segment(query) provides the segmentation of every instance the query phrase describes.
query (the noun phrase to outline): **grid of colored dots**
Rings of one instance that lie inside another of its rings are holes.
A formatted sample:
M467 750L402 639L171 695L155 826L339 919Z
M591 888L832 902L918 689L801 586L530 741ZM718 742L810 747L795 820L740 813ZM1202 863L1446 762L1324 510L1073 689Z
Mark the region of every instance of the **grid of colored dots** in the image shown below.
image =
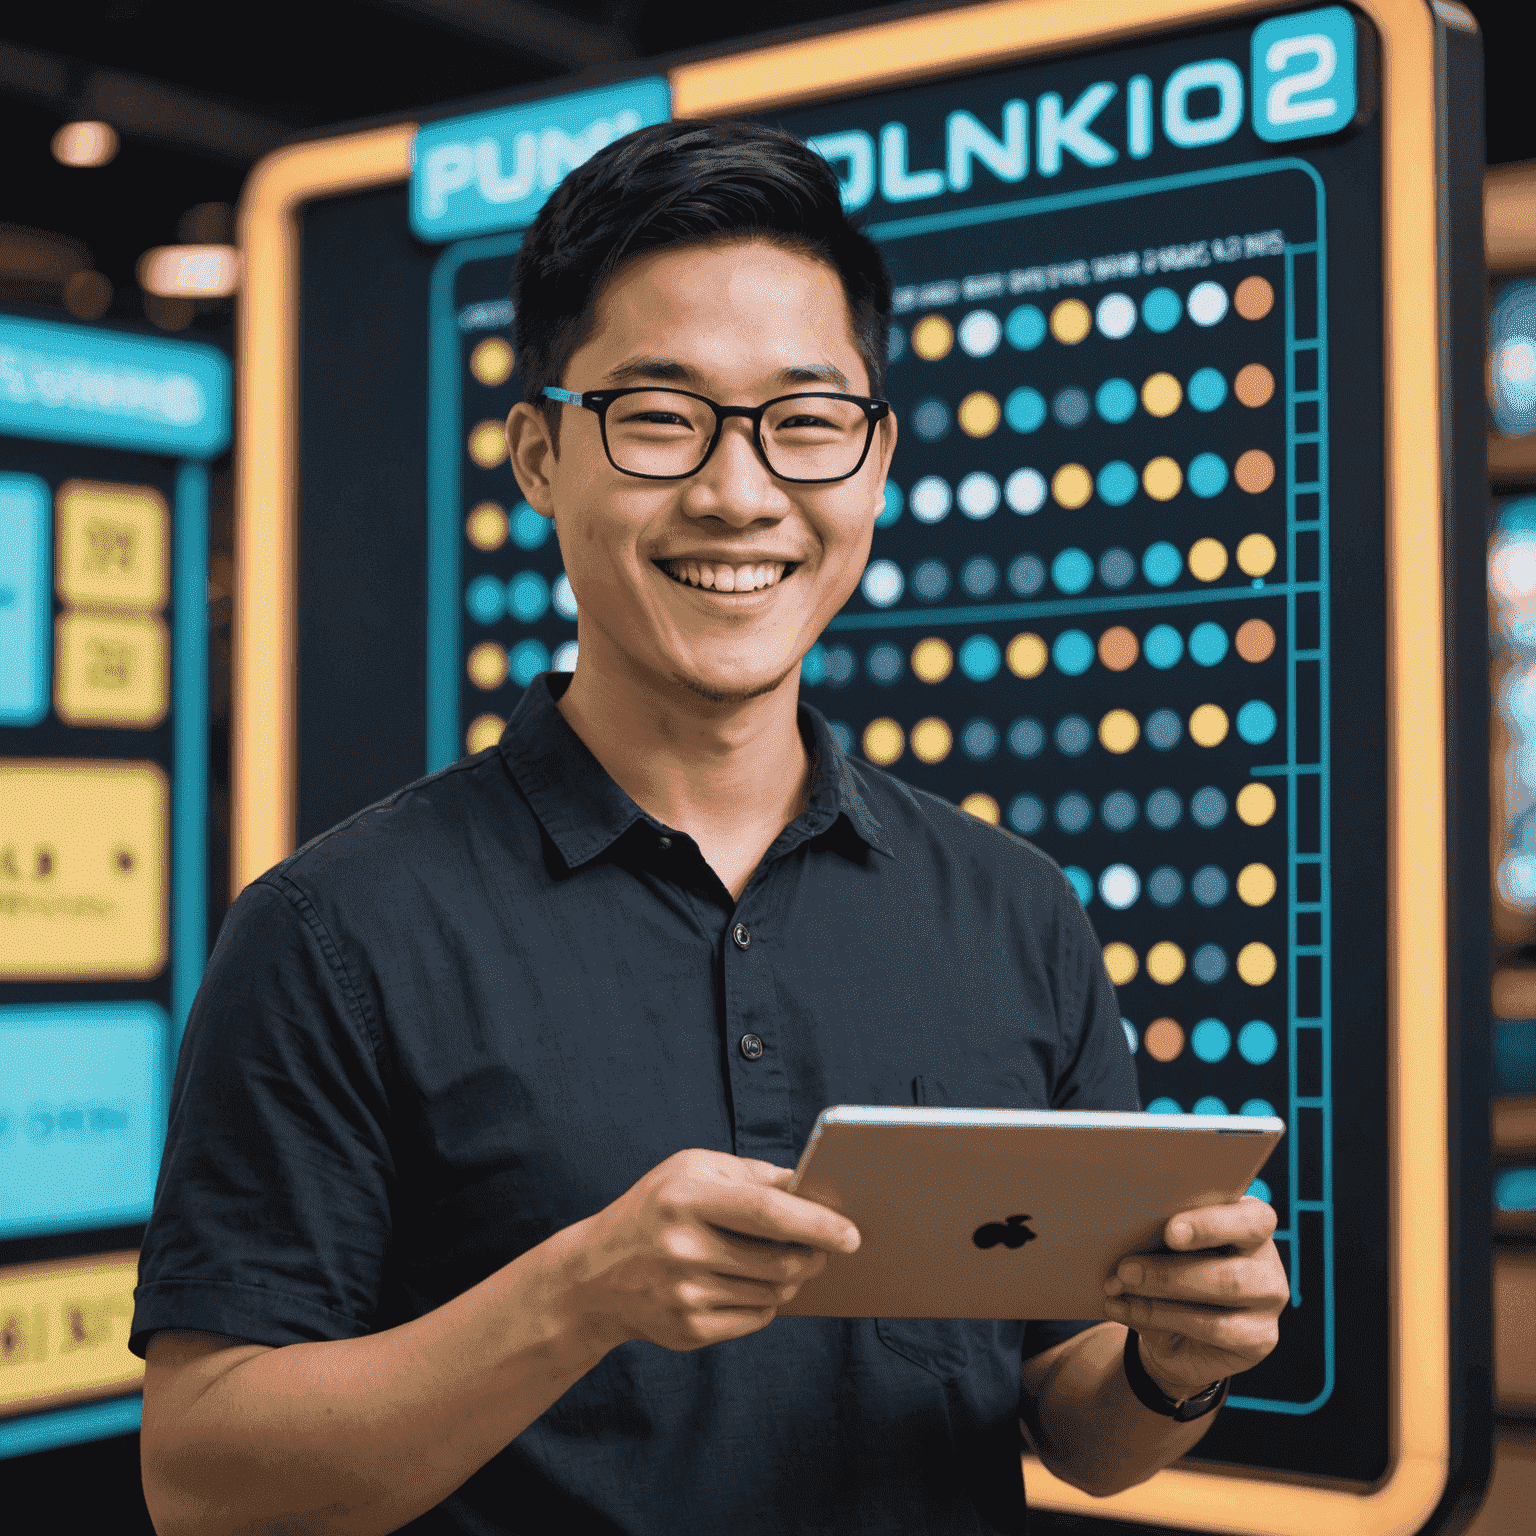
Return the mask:
M1147 951L1144 962L1148 978L1159 985L1171 986L1189 973L1206 985L1213 985L1225 979L1231 967L1226 951L1216 943L1201 944L1190 955L1176 942L1165 940L1154 943ZM1277 959L1272 947L1258 941L1244 944L1238 954L1235 968L1241 980L1251 987L1262 987L1272 979L1277 968ZM1118 987L1124 986L1141 972L1143 961L1129 944L1116 940L1104 945L1103 956L1111 981ZM1146 1032L1149 1052L1153 1052L1153 1025ZM1167 1048L1172 1049L1171 1032L1164 1031ZM1177 1055L1183 1044L1182 1039L1172 1054Z

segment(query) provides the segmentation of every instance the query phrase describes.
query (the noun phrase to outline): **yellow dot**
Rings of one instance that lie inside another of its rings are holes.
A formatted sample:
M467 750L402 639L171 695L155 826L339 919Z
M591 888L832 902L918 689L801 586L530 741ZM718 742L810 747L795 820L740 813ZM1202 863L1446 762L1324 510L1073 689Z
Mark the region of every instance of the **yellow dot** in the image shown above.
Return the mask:
M1101 719L1098 735L1102 745L1111 753L1122 754L1131 750L1138 743L1140 732L1139 722L1130 711L1123 709L1113 709Z
M1001 814L998 802L990 795L980 792L969 794L961 803L961 809L973 816L995 826L1000 823Z
M1277 808L1276 796L1270 786L1260 783L1249 783L1239 791L1235 802L1239 818L1247 825L1256 827L1267 824L1273 817Z
M932 637L919 641L913 650L911 660L914 673L920 680L932 684L940 682L949 676L953 667L953 653L948 643L939 638Z
M1117 986L1124 986L1137 975L1138 961L1135 951L1127 943L1115 941L1104 946L1103 956L1106 969L1113 984Z
M1229 557L1225 548L1217 539L1206 537L1197 541L1191 548L1188 560L1189 569L1196 578L1207 582L1216 580L1226 572Z
M1277 561L1277 548L1269 537L1261 533L1253 533L1243 538L1237 548L1236 557L1239 568L1249 576L1261 577L1267 575Z
M1171 499L1182 488L1183 478L1179 465L1171 457L1159 456L1150 461L1144 468L1142 481L1147 494L1155 500L1164 501Z
M927 717L916 724L911 732L911 745L915 756L925 763L938 763L947 757L953 745L953 733L945 721L936 717Z
M498 549L506 542L509 530L509 518L503 507L494 501L484 501L475 506L468 515L465 526L466 536L477 549L488 552Z
M468 441L468 452L474 463L480 467L488 469L498 467L507 457L508 452L503 422L496 420L481 421L471 432Z
M1083 340L1088 334L1092 325L1091 312L1083 302L1077 299L1067 299L1057 304L1053 309L1049 321L1051 332L1056 339L1064 344L1073 345Z
M506 649L497 643L487 641L476 645L468 654L466 668L470 680L478 689L487 690L499 687L508 677L508 662Z
M914 326L911 338L913 349L921 359L931 361L940 360L949 354L954 344L954 332L948 320L938 315L930 315L921 320Z
M1184 952L1178 945L1169 941L1162 941L1153 945L1147 955L1147 972L1154 981L1163 985L1170 985L1178 980L1184 974L1186 963Z
M1178 381L1171 373L1159 372L1152 375L1145 381L1141 393L1142 404L1150 415L1161 418L1171 415L1182 403L1183 393Z
M1076 463L1068 463L1057 470L1052 480L1052 493L1056 501L1065 508L1075 510L1083 506L1091 496L1093 488L1092 478L1085 467Z
M1212 747L1224 740L1228 733L1229 725L1228 716L1222 708L1214 704L1205 704L1196 708L1190 718L1190 736L1201 746Z
M477 381L486 386L497 386L505 382L511 375L515 361L512 347L504 338L492 337L484 340L475 347L470 357L470 369Z
M1251 863L1238 874L1237 889L1240 899L1247 905L1257 907L1265 905L1273 899L1277 889L1277 880L1272 868L1260 863Z
M971 438L980 438L988 436L995 431L1001 419L1001 409L996 397L986 391L976 391L966 396L959 407L958 418L962 430Z
M905 745L902 729L894 720L882 717L871 722L867 725L863 734L862 745L864 755L868 761L880 766L885 766L896 761L902 754Z
M473 754L496 746L506 726L505 720L500 716L488 713L479 716L471 722L466 733L466 746L469 753Z
M1250 986L1261 986L1270 981L1278 968L1275 952L1266 944L1259 942L1249 942L1239 952L1236 963L1239 976Z
M1016 676L1027 679L1037 677L1045 668L1048 658L1048 650L1043 640L1037 633L1025 632L1014 637L1007 647L1006 658L1010 671Z

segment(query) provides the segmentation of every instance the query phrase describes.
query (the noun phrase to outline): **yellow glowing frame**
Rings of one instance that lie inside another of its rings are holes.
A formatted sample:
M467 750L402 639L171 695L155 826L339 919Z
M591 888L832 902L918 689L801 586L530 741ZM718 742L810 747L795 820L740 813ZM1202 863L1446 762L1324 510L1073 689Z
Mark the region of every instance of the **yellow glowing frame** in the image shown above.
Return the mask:
M1387 1475L1365 1492L1177 1466L1122 1494L1096 1499L1055 1478L1030 1456L1023 1459L1030 1504L1037 1508L1245 1536L1289 1536L1306 1531L1411 1536L1424 1525L1445 1492L1450 1469L1450 1355L1447 1130L1447 902L1440 355L1436 185L1436 48L1431 10L1422 0L1353 0L1380 32L1382 77L1389 678L1389 1122L1391 1305L1390 1461ZM293 849L295 834L295 585L298 215L305 201L408 179L414 123L285 149L259 164L243 198L241 224L247 274L239 335L239 455L235 632L232 885L235 892ZM798 104L1274 9L1274 0L1002 0L739 53L675 68L670 73L674 116L721 116ZM1435 9L1447 25L1473 28L1461 7L1442 3ZM1437 1223L1402 1220L1408 1210L1443 1212Z

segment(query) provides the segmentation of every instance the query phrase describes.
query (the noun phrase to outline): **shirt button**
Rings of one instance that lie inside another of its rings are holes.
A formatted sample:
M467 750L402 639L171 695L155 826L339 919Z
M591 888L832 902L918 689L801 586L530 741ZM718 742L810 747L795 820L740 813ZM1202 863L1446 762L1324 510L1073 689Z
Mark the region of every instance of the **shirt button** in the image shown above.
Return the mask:
M760 1037L753 1033L746 1033L740 1038L739 1047L742 1056L750 1061L755 1061L763 1055L764 1045Z
M669 849L672 845L672 841L669 837L663 836L659 839L659 847L664 850Z
M732 930L732 940L739 949L745 951L751 943L751 936L747 927L741 923L737 923Z

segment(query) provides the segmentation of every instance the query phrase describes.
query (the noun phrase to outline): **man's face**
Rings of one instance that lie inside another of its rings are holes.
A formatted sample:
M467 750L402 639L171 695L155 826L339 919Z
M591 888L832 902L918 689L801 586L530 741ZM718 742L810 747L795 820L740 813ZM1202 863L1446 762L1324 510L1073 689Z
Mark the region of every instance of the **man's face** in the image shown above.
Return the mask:
M563 406L557 458L530 407L522 405L509 422L514 467L533 506L555 520L565 566L578 603L581 666L641 686L680 685L712 701L733 702L767 692L792 675L804 653L855 588L865 565L896 434L893 420L882 421L859 473L832 484L795 484L776 479L756 451L748 418L728 418L713 455L696 475L676 482L639 479L618 472L606 457L595 412ZM850 335L848 305L836 270L818 260L757 241L663 251L625 265L600 297L591 336L572 357L561 383L576 391L644 385L671 386L732 405L753 405L799 390L870 394L869 378Z

